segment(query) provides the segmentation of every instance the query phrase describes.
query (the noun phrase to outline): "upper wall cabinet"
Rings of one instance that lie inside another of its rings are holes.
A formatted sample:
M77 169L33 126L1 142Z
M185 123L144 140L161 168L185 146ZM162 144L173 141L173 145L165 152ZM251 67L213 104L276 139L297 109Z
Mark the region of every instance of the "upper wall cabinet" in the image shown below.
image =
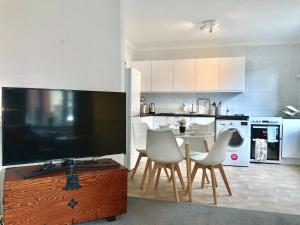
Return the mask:
M132 67L137 70L141 72L142 78L142 82L141 91L144 92L149 92L153 89L151 88L152 80L152 75L151 69L152 71L151 61L135 61L134 63L133 61Z
M173 61L169 60L164 60L160 61L152 61L152 91L155 92L171 92L173 89Z
M244 92L245 90L245 85L246 81L245 74L245 57L232 57L230 58L220 58L220 91L226 91L230 92L234 91L239 92Z
M195 72L196 60L194 59L185 59L183 60L175 60L173 61L174 69L174 75L173 92L191 92L195 90Z
M244 92L246 84L245 64L245 57L231 57L229 58L207 58L195 59L173 60L143 61L139 61L133 62L133 67L142 73L142 92L219 92Z
M220 59L218 58L204 58L202 59L197 59L196 68L196 91L207 92L215 92L219 91L219 84L220 64Z

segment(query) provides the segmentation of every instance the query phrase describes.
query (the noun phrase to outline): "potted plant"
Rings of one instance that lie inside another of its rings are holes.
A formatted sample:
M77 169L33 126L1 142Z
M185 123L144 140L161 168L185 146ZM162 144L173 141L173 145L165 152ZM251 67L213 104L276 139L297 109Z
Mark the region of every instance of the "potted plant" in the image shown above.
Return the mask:
M177 121L179 125L179 129L180 133L185 133L186 129L186 120L184 119L179 120Z

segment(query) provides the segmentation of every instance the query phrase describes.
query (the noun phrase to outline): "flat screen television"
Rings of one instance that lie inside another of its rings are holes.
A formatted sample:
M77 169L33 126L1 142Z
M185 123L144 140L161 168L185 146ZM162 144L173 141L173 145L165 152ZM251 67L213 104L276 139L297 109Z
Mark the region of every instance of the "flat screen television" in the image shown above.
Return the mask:
M59 90L27 88L20 88L2 87L2 154L3 156L2 165L9 165L22 164L60 159L91 157L126 153L126 94L115 92L80 91L72 90Z

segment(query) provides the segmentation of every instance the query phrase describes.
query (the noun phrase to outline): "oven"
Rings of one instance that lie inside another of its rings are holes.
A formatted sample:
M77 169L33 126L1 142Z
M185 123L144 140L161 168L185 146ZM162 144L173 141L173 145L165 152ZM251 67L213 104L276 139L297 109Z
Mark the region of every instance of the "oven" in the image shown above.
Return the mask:
M278 117L262 118L256 118L258 117L250 119L250 134L251 138L250 149L250 162L275 163L280 163L281 159L281 155L282 133L282 119ZM260 157L260 152L263 148L263 157Z

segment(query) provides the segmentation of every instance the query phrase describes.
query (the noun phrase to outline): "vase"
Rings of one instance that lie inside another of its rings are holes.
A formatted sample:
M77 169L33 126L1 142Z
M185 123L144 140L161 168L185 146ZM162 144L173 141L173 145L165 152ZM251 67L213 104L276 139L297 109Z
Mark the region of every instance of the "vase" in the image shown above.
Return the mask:
M179 127L180 134L181 133L185 133L186 129L186 127Z

